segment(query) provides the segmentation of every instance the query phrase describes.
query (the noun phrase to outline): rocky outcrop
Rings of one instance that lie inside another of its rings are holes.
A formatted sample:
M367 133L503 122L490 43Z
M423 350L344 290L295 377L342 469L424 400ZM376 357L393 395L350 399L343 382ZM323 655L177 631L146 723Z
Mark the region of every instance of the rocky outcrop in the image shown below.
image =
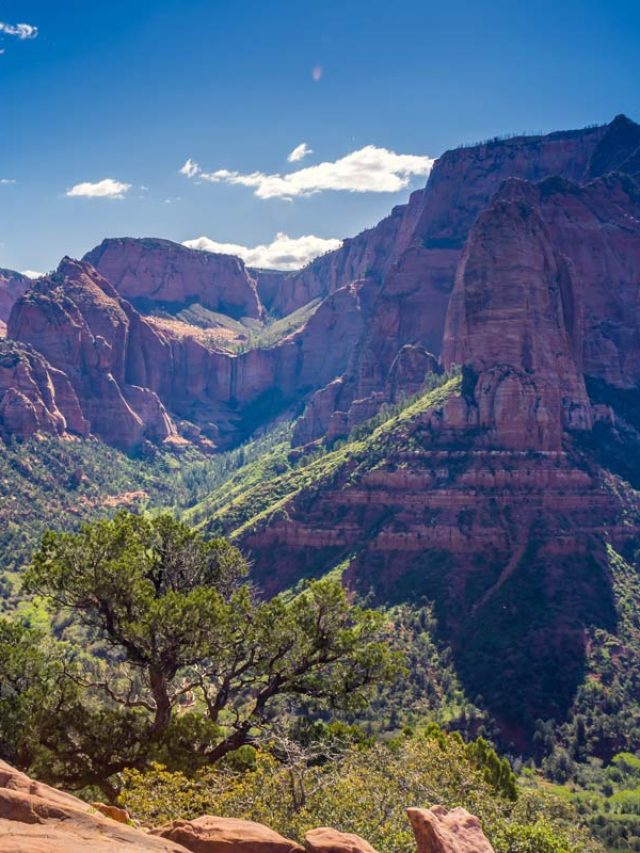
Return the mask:
M32 280L18 272L5 269L0 269L0 338L6 334L6 326L10 312L14 304L17 300L26 291Z
M121 296L142 309L157 306L175 309L196 302L214 311L234 317L260 317L263 310L257 294L255 281L238 257L199 251L166 240L152 239L117 238L105 240L83 258L109 281Z
M91 803L91 807L105 816L119 823L127 825L132 822L127 810L116 806L98 802Z
M175 820L170 824L153 831L154 835L176 842L193 853L303 853L303 848L295 842L285 838L262 824L246 820L208 816L204 816L193 820Z
M425 190L414 198L392 232L385 220L381 225L398 241L387 249L388 262L378 269L379 287L366 331L345 370L336 423L357 423L358 411L348 412L353 404L361 411L372 411L388 398L381 392L387 382L394 361L405 345L417 345L439 357L442 351L444 329L457 270L469 232L481 212L487 208L505 180L515 177L535 182L555 175L574 182L585 182L591 178L595 162L602 169L607 158L601 153L613 147L628 148L611 141L621 136L621 125L625 124L624 137L638 125L619 118L607 126L540 136L496 140L447 152L435 164ZM319 260L338 270L350 244L346 243L340 250ZM323 433L313 430L311 423L300 427L297 440L319 438ZM328 419L317 419L316 406L309 410L309 419L320 428ZM369 243L376 243L377 237L365 231ZM284 294L288 285L285 280L279 285Z
M234 446L277 417L306 411L294 430L296 445L345 435L381 408L417 393L427 374L461 362L475 378L475 392L454 411L459 429L480 431L486 445L559 451L566 430L588 431L607 411L591 407L584 376L617 388L635 388L640 358L635 303L637 256L637 184L631 176L638 155L638 126L621 116L605 127L494 141L445 153L435 165L427 185L380 223L296 273L248 272L238 259L193 250L162 240L107 239L80 263L65 259L57 273L34 284L14 305L8 328L9 337L30 345L69 380L87 426L62 429L88 431L113 444L132 449L145 441L174 441L178 432L210 449ZM252 346L220 321L217 334L166 315L194 304L259 323L263 311L258 290L271 311L279 315L320 299L302 325L270 346ZM19 412L25 392L15 387L5 405L19 435L36 428L55 431L50 419Z
M323 827L307 832L304 840L307 853L376 853L375 849L365 840L356 834L340 832L332 828Z
M109 284L88 265L64 258L55 274L39 280L16 302L9 318L8 337L33 347L57 372L65 375L80 405L83 420L67 421L67 430L84 434L88 431L117 446L128 448L138 445L145 439L161 441L175 435L176 431L172 421L154 390L131 380L128 370L128 355L132 347L138 359L140 351L149 352L151 347L162 348L165 342L118 295Z
M632 175L640 171L640 126L623 115L619 115L607 126L591 158L590 165L590 178L599 177L615 171Z
M591 430L594 414L585 386L585 375L617 388L634 388L640 380L640 327L635 306L640 292L637 271L640 260L640 184L622 175L610 175L583 186L554 178L535 184L519 181L507 182L489 209L477 219L463 254L449 308L443 354L445 367L455 363L467 365L475 377L473 400L460 426L486 430L486 441L496 446L526 449L560 450L565 431Z
M78 398L73 387L64 373L51 366L44 357L29 346L11 341L0 341L0 435L6 438L13 436L22 439L28 438L37 431L59 435L70 432L80 435L88 435L89 426L83 415Z
M265 306L277 315L284 316L319 297L323 298L359 279L368 278L380 281L386 272L408 245L412 237L415 224L422 211L425 198L425 190L417 190L412 194L408 203L394 208L390 215L373 228L367 229L353 238L346 238L339 249L321 256L299 271L284 273L256 270L257 287Z
M494 853L493 848L483 833L479 820L463 808L458 808L448 811L441 806L435 806L429 810L413 808L408 809L407 813L416 839L418 853Z
M5 763L0 761L0 852L5 853L86 853L87 849L99 853L129 853L133 850L148 853L186 853L186 849L171 841L156 837L117 822L96 812L91 806L72 796L30 779Z
M263 853L314 853L375 853L374 847L359 836L324 827L306 832L304 847L282 836L265 825L247 820L206 815L194 820L176 820L149 833L123 823L123 810L97 804L91 806L73 796L33 780L0 760L0 853L79 853L91 850L97 853L124 853L129 850L144 853ZM479 820L460 807L448 812L439 805L427 810L409 808L407 813L416 838L418 853L494 853L482 832Z
M72 417L70 402L60 420L50 392L39 415L19 411L24 394L35 402L35 391L27 393L18 373L6 374L2 390L8 393L14 376L14 388L6 398L5 407L12 407L5 430L22 437L35 431L91 433L118 447L133 448L145 441L173 441L179 430L205 447L233 445L280 412L299 406L301 400L332 380L343 368L363 331L369 304L367 282L356 282L331 294L311 316L304 327L268 349L257 348L239 354L229 351L204 335L201 329L182 324L177 327L139 314L89 263L64 259L55 273L36 282L14 305L9 322L9 338L28 347L39 365L39 376L46 367L63 397L78 400ZM48 381L43 378L39 385L41 397Z

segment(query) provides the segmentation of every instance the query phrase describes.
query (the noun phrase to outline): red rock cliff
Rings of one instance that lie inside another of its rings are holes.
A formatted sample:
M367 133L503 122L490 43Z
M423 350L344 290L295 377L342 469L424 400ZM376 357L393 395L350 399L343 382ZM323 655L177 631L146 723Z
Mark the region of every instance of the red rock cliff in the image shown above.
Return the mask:
M167 240L120 238L105 240L83 258L94 267L108 280L123 298L142 305L158 304L181 307L196 302L212 310L234 317L259 317L263 310L256 291L256 284L240 259L233 256L193 250Z

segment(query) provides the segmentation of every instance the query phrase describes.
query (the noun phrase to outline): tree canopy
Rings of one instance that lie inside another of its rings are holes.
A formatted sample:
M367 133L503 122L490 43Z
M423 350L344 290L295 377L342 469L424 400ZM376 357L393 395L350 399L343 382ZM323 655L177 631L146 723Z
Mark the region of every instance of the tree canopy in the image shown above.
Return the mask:
M222 539L208 540L167 513L152 519L120 511L114 518L86 525L75 533L46 533L23 582L26 592L45 597L53 611L78 626L85 643L98 648L98 654L82 655L75 651L65 670L65 677L82 695L74 704L67 696L65 724L43 738L61 780L78 786L98 781L101 762L107 777L126 766L142 766L154 756L185 753L190 761L213 762L246 744L271 725L283 703L313 702L321 706L356 708L365 702L368 688L393 677L400 663L381 641L382 615L352 604L339 579L314 580L299 592L262 600L248 581L248 564L238 549ZM101 745L106 735L110 739L108 760Z

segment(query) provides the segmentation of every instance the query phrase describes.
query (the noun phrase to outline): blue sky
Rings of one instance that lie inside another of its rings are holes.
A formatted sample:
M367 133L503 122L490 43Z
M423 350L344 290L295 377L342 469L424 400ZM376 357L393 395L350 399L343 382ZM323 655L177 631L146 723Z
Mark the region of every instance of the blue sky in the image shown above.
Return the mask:
M78 257L106 236L162 236L179 242L199 238L251 247L270 244L278 233L324 240L352 235L376 222L425 180L425 161L452 146L508 132L545 131L607 121L620 111L640 120L640 4L635 0L476 1L290 0L53 0L0 2L0 266L47 271L66 253ZM286 158L303 141L313 151L295 163ZM322 169L291 178L282 177L322 163ZM317 245L308 242L293 247L302 257ZM37 28L37 33L13 30L20 22ZM250 256L271 259L273 250Z

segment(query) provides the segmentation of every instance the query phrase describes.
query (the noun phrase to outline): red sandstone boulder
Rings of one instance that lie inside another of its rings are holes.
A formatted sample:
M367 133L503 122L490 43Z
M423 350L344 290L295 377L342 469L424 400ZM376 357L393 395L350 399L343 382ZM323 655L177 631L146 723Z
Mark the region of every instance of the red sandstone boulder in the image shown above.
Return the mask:
M246 820L208 816L204 816L192 821L176 820L166 826L154 830L153 834L177 842L193 853L300 853L304 849L294 842L285 838L262 824Z
M462 808L456 808L448 812L441 806L435 806L428 810L413 808L408 809L407 813L416 839L418 853L494 853L493 849L483 833L479 819Z
M175 843L151 836L96 813L92 807L73 796L34 781L0 760L0 853L85 853L90 850L94 853L131 853L136 850L142 853L184 853L186 849Z
M130 822L130 816L126 809L120 808L116 806L102 803L100 802L95 802L90 805L103 815L119 823L128 825Z
M304 841L306 850L310 853L376 853L375 849L365 840L355 834L340 832L332 828L322 827L307 832Z

